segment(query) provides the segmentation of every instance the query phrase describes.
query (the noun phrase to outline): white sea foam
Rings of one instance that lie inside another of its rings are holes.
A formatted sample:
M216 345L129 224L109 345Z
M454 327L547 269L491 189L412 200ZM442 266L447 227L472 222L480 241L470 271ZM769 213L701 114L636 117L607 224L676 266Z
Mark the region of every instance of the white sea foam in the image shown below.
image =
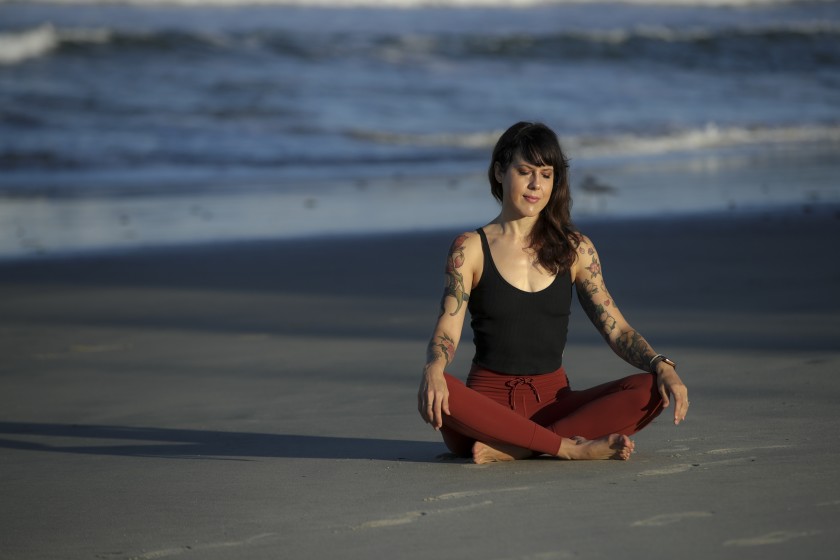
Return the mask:
M582 155L592 157L612 155L653 155L674 152L684 152L707 149L768 144L797 144L819 142L840 143L840 125L818 125L738 127L734 126L720 127L712 122L701 128L685 130L654 136L647 136L634 134L614 135L602 138L570 137L568 143Z
M764 25L712 28L705 28L701 27L678 29L657 25L642 25L634 28L572 33L568 35L587 41L611 44L621 44L636 39L644 39L669 43L682 43L712 40L721 36L757 37L770 34L782 34L806 36L828 34L835 35L840 34L840 23L815 20Z
M10 65L15 64L24 60L41 56L51 51L58 46L60 40L54 28L50 25L45 25L36 28L15 32L0 33L0 64Z
M19 63L26 60L43 56L58 48L63 42L88 43L100 43L107 42L111 35L110 31L103 29L59 29L51 24L45 24L34 28L0 33L0 64L10 65Z
M578 157L653 155L675 152L687 152L715 148L769 144L797 144L817 142L840 144L840 124L787 126L723 127L710 123L700 128L676 131L659 135L619 134L604 136L586 136L564 135L561 139L566 149ZM429 147L435 146L474 149L492 149L502 130L485 132L420 134L392 133L381 131L355 131L350 134L358 138L383 143Z

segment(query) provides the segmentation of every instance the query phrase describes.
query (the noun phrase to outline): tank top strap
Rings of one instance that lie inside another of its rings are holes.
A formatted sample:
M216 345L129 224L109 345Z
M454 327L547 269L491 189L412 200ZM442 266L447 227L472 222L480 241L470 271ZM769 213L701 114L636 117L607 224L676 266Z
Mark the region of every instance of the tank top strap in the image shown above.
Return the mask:
M488 272L494 283L498 284L502 279L501 275L496 266L491 254L489 243L483 228L479 228L475 230L479 235L481 242L483 254L483 271L481 277L483 279L488 278ZM486 284L491 280L485 280L484 284ZM477 285L481 285L481 279Z
M486 235L482 228L477 228L476 231L478 233L481 240L482 248L484 254L485 262L490 253L489 244Z

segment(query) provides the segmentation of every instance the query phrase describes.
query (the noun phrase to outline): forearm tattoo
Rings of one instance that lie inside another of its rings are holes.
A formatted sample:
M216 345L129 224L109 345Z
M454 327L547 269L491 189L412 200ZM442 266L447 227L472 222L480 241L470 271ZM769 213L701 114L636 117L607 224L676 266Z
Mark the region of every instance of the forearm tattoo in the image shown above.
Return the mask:
M626 361L637 368L647 371L649 367L650 360L654 355L652 348L642 336L636 330L630 330L621 334L615 341L616 352Z
M465 290L464 278L459 269L464 264L464 243L467 238L467 235L461 235L452 243L446 265L446 284L440 305L440 316L444 315L447 297L453 297L456 303L456 309L449 314L453 316L459 312L464 302L468 301L469 297Z
M598 284L587 278L582 283L578 295L582 306L587 315L605 339L619 356L632 365L643 370L648 370L649 360L655 355L653 350L644 338L636 330L617 331L618 327L617 321L611 312L614 305L602 279ZM591 247L585 253L582 247L580 255L589 254L592 258L591 263L584 268L589 271L593 280L601 275L601 268L597 256ZM595 302L596 293L602 296L600 304Z
M431 340L427 349L427 363L431 363L442 357L445 361L447 366L453 359L455 351L455 344L453 339L445 333L444 333Z

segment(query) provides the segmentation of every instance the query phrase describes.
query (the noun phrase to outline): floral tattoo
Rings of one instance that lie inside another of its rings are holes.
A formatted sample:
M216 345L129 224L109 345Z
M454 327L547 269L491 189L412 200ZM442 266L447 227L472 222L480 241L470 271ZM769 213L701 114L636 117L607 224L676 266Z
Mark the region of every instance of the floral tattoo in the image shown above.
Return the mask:
M579 301L587 315L606 340L619 356L632 365L646 371L650 359L654 354L653 350L644 338L636 331L631 329L626 331L618 330L618 323L611 311L614 305L603 281L600 264L594 250L590 248L587 252L592 256L592 263L584 268L590 272L592 279L584 279L581 283L581 288L578 292ZM596 304L595 294L600 294L607 297ZM599 284L591 280L601 276Z
M653 355L653 351L645 339L636 330L630 330L621 334L616 341L617 353L629 363L643 370L647 370L649 366L649 362Z
M587 315L593 323L609 342L612 333L617 326L617 322L610 312L609 308L612 300L608 299L601 303L595 303L593 296L602 291L596 284L588 279L582 282L583 291L579 293L579 300ZM602 283L603 292L606 293L606 290Z
M457 305L455 310L449 314L453 316L459 312L464 302L469 300L469 296L465 290L464 279L462 273L458 270L464 264L464 243L467 238L467 235L461 235L453 241L446 264L446 284L440 306L440 315L442 316L445 312L445 303L447 297L453 297Z
M454 356L455 350L455 344L453 339L445 333L438 336L437 338L430 341L427 351L427 361L430 363L440 358L444 359L447 365L450 363Z

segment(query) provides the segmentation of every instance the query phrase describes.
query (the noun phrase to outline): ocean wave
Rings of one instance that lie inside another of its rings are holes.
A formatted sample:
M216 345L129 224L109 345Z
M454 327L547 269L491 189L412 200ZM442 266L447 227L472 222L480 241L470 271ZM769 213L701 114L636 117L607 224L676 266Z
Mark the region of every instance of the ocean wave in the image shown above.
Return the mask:
M644 59L679 65L708 65L735 68L833 66L840 64L840 22L813 21L780 24L717 28L674 28L662 26L638 26L630 28L583 31L564 31L542 34L387 34L326 33L322 35L279 30L258 30L246 32L202 32L179 30L134 31L110 29L57 28L50 24L28 29L0 33L0 64L10 65L61 52L67 48L77 53L82 49L107 45L113 56L120 56L121 49L158 51L165 50L169 56L181 50L209 49L215 52L239 51L246 54L262 50L274 55L306 60L358 56L398 63L430 59L508 58L550 61Z
M109 42L113 32L106 29L58 29L48 23L37 27L16 31L9 31L0 33L0 64L10 65L46 55L58 49L63 45L74 44L103 44Z
M398 60L400 56L415 56L420 52L427 55L454 58L502 58L566 62L588 60L614 62L622 60L645 60L684 67L708 67L718 69L802 69L822 66L835 67L840 63L840 22L812 21L779 24L714 28L707 27L675 28L663 26L638 26L630 28L583 31L565 31L543 34L471 35L439 36L420 41L417 37L397 37L387 46L389 58Z
M66 150L62 145L31 150L10 146L0 152L0 172L103 172L112 171L153 172L157 169L188 170L213 174L221 170L291 170L315 167L328 174L330 169L340 173L350 168L396 167L401 169L433 166L466 158L483 160L498 140L502 130L416 134L354 129L342 133L358 143L352 151L332 154L327 164L320 153L294 153L270 152L258 154L242 150L149 150L124 146L104 147L94 152ZM610 158L644 159L670 155L702 155L716 149L727 151L753 147L764 149L771 146L797 148L816 146L840 152L840 123L820 125L762 126L748 127L708 125L702 127L660 133L563 134L561 129L561 142L567 154L575 160Z
M635 156L647 156L678 152L688 152L719 148L773 144L840 143L840 124L742 127L736 126L721 126L711 123L699 128L679 130L658 134L617 133L605 135L562 135L561 140L566 150L576 157ZM491 149L503 131L499 130L481 132L416 134L379 131L352 130L345 133L357 139L383 144L423 147L445 147L461 149Z
M32 58L41 56L51 51L57 47L60 41L53 27L48 24L37 28L16 32L9 32L0 34L0 64L14 64Z

